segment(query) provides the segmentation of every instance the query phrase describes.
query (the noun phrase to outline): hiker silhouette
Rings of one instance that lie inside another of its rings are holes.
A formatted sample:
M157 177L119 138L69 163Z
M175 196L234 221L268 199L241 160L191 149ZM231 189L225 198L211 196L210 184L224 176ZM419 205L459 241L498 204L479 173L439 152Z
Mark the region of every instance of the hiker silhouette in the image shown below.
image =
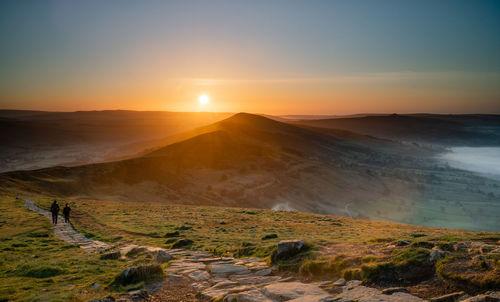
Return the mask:
M56 200L54 200L51 206L50 210L52 214L52 220L53 224L57 224L58 214L60 209L59 205L58 205Z
M65 223L69 223L69 221L70 213L71 209L67 203L66 205L63 209L63 214L65 221Z

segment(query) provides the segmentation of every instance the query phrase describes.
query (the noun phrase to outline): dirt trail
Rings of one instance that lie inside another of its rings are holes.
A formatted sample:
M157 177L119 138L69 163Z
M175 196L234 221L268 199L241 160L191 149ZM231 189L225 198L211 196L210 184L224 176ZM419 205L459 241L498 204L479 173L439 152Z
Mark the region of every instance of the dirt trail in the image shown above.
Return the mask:
M83 234L79 233L74 229L70 223L65 223L61 214L57 225L53 225L54 233L55 236L69 243L77 245L89 253L103 251L111 248L111 246L103 242L86 238ZM28 209L43 215L51 221L51 213L48 211L36 206L33 199L24 197L17 197L25 201L24 206Z

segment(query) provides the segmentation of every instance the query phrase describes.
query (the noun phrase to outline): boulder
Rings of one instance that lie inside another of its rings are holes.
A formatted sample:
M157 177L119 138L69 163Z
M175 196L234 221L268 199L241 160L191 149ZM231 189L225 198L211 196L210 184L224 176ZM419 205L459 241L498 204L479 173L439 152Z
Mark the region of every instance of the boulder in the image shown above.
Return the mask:
M299 282L277 282L263 287L262 292L265 296L278 301L286 301L299 298L303 296L325 296L327 293L316 285L312 284L307 284Z
M362 281L358 280L350 280L352 281L348 281L345 285L344 289L348 290L356 287L361 285L362 283Z
M466 294L462 291L458 292L456 292L433 298L430 299L430 302L454 302L459 298Z
M441 259L442 258L446 256L446 252L442 250L438 247L433 247L431 251L429 256L429 260L434 263Z
M278 243L278 247L276 252L275 257L276 260L283 259L294 256L295 255L299 253L304 247L304 241L302 240L283 240Z
M347 284L345 283L347 283L345 279L341 278L342 279L339 279L333 283L333 286L343 286Z
M154 257L155 262L162 263L166 262L174 258L166 251L164 250L158 250L155 255L155 259Z

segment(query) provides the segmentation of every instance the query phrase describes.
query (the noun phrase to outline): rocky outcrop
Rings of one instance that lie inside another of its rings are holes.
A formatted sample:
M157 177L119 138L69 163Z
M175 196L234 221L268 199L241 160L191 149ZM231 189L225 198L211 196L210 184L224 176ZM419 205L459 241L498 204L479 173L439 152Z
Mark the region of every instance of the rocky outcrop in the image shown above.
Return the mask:
M167 251L163 250L158 250L155 255L155 259L154 257L155 262L162 263L166 262L172 259L173 258Z
M274 260L276 260L285 259L293 256L297 254L303 250L305 246L305 244L303 240L283 240L278 243L278 246L276 252L274 256Z

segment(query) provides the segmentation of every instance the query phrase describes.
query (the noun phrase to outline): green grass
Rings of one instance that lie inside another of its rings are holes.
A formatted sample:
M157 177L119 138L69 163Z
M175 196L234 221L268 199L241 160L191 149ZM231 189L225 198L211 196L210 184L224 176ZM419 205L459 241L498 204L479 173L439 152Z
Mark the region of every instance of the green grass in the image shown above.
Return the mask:
M360 258L359 263L353 264L351 260L341 259L316 259L323 247L336 242L348 242L380 245L398 239L415 240L415 234L426 234L426 240L439 239L444 243L452 238L463 240L480 236L490 238L498 233L480 233L469 231L449 230L296 212L274 211L266 210L199 206L171 205L159 203L80 200L69 200L72 208L72 224L80 232L93 238L113 244L132 242L139 245L149 245L169 248L180 240L192 240L192 244L182 247L207 250L217 255L241 257L255 256L270 259L279 241L290 239L305 239L311 248L296 256L276 263L280 270L299 272L314 279L315 275L345 276L358 279L364 272L357 266L378 265L377 259ZM54 237L48 219L24 208L22 202L12 197L2 196L0 200L0 276L0 299L27 301L36 299L53 301L82 300L103 297L113 293L105 289L125 267L151 264L141 255L129 260L100 260L98 254L87 254L81 249ZM394 255L398 262L410 261L419 257L421 252L413 251ZM138 283L116 286L111 290L124 290L142 286L143 280ZM40 207L48 208L52 198L37 198L36 202ZM94 289L90 286L96 282L101 285L101 289Z
M477 236L477 232L456 230L438 229L407 225L306 213L220 207L173 205L161 203L76 200L71 201L75 216L72 221L75 228L84 233L90 231L95 238L107 242L112 242L128 240L141 244L170 247L173 242L164 238L169 233L178 232L178 239L187 238L193 241L192 248L214 251L222 255L231 255L250 256L255 255L268 256L279 241L290 239L306 239L310 244L319 248L326 244L334 242L366 242L375 244L399 239L410 240L414 239L414 234L426 234L430 238L437 238L449 236L466 239L472 236ZM45 208L49 207L51 198L39 198L36 203ZM241 249L244 243L251 244L254 248ZM269 251L266 255L262 251Z
M358 259L346 259L346 257L342 255L338 255L334 257L321 258L304 261L301 265L299 271L300 274L308 279L332 279L342 277L344 270L356 263Z
M23 202L12 197L6 196L0 196L1 223L0 228L0 300L33 301L85 301L95 298L104 297L110 293L102 288L111 283L117 274L132 263L116 260L108 261L98 260L98 255L85 253L84 250L54 237L52 229L48 219L24 208ZM95 289L90 286L97 282L102 289Z

